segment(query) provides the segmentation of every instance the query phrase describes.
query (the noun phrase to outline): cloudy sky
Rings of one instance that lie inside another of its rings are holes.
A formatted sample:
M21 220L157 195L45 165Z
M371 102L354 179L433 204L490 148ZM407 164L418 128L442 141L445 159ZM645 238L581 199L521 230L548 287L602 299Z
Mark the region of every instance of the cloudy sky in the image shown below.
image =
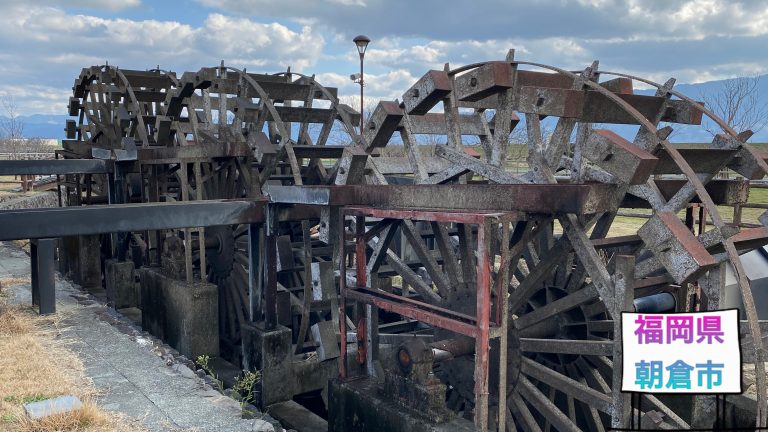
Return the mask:
M517 58L579 70L598 58L602 69L633 73L661 81L673 76L685 84L737 76L768 73L768 0L743 1L715 0L491 0L460 1L440 0L139 0L36 0L32 2L0 0L0 96L13 96L21 114L64 114L72 83L82 67L105 63L131 69L162 68L179 72L225 63L255 72L278 72L290 66L293 70L316 75L323 84L340 87L340 94L356 94L358 88L348 78L360 67L351 38L363 32L373 40L366 56L367 95L377 98L397 98L424 72L449 62L453 65L503 58L509 48L516 48Z

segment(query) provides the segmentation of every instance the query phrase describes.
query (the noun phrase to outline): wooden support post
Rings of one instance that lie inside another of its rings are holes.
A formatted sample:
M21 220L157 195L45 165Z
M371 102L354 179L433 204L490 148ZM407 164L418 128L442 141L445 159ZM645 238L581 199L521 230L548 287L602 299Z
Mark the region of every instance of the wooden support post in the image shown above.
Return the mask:
M615 308L613 320L614 324L613 380L612 399L614 410L611 417L611 427L616 428L628 428L631 413L630 393L621 393L622 374L622 312L629 312L633 311L634 289L634 276L635 260L634 256L627 256L621 255L616 257L615 267L616 271L613 277Z

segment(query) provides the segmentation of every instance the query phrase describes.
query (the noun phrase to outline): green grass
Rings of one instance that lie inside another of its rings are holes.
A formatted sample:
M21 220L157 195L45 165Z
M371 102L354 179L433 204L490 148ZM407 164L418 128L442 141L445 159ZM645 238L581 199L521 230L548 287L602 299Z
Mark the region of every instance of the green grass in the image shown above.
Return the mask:
M33 402L37 402L45 400L50 399L50 396L48 396L41 394L33 394L35 395L26 396L22 398L22 404L25 404Z

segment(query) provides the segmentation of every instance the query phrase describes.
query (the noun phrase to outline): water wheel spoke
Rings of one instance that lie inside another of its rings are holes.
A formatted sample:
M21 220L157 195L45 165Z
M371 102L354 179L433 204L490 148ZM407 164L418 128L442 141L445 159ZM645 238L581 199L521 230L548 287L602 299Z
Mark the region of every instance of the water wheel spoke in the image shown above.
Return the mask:
M518 318L515 323L518 329L524 329L547 319L576 307L583 303L597 298L597 291L590 285L584 288L558 300L552 301L532 312L526 314Z
M541 288L541 282L550 275L553 270L567 250L567 239L561 238L557 243L553 249L548 252L546 259L533 268L529 268L529 274L520 284L517 288L512 291L509 298L509 306L511 311L515 311L519 309L528 298Z
M240 238L242 236L247 234L248 233L249 225L247 224L240 224L235 228L233 232L233 236L236 238Z
M235 286L239 296L243 310L247 311L248 307L248 284L249 276L247 270L242 266L236 263L233 267L234 273L232 277L234 286Z
M613 353L613 341L607 341L581 340L557 339L530 338L520 338L520 350L526 352L549 353L558 354L570 354L592 356L609 355Z
M548 399L554 404L556 395L556 389L553 387L549 387L548 395ZM552 428L552 424L548 418L545 418L545 423L543 428L544 432L550 432Z
M681 418L673 411L656 398L654 395L648 394L642 394L643 401L645 407L649 406L665 415L665 421L671 421L674 428L681 429L681 430L690 429L690 425Z
M463 278L459 270L459 265L458 258L455 253L452 245L449 239L447 225L435 222L431 222L430 226L435 237L435 241L439 251L443 259L443 268L447 274L449 279L448 280L457 283L463 283Z
M594 365L602 376L609 382L612 380L613 372L613 364L612 360L605 356L594 356L589 359L590 363Z
M517 391L510 395L508 404L514 418L518 420L526 431L535 432L541 432L541 428L530 411L528 407Z
M602 302L594 302L596 303L586 304L581 308L586 317L590 318L598 315L607 313L607 310L605 306Z
M508 406L507 409L507 413L506 417L507 419L505 425L505 431L508 432L517 432L518 430L515 423L514 418L514 414L513 416L512 411Z
M312 252L309 221L306 220L301 222L303 245L304 286L303 293L303 303L304 307L301 317L301 321L296 346L295 353L299 354L303 348L309 326L309 317L312 299Z
M512 274L517 281L520 282L526 279L529 275L529 270L525 267L519 263L517 263Z
M611 386L608 381L583 358L578 358L575 363L581 373L585 378L590 387L594 389L598 389L607 394L612 392Z
M248 236L242 235L244 236L235 237L235 246L238 251L247 251L249 243L249 239Z
M234 253L234 259L235 263L240 265L244 268L248 268L249 266L249 258L244 254L240 253L236 253L235 255Z
M591 320L587 322L591 333L612 333L614 324L613 320Z
M238 333L237 330L237 326L238 322L240 322L233 293L231 287L230 283L225 283L223 286L224 298L226 306L227 314L226 313L227 319L226 323L229 333L230 337L234 339Z
M436 286L441 297L445 298L451 290L451 285L429 249L421 236L420 232L412 221L408 220L404 220L401 226L402 231L405 235L410 245Z
M557 269L555 273L553 285L560 287L565 287L565 291L570 292L574 290L570 288L569 283L572 278L574 270L573 262L574 260L573 254L568 254L562 258L561 264L559 264Z
M403 279L403 281L415 289L418 294L427 301L438 305L443 299L417 274L412 270L390 249L386 252L387 256L387 261L396 273L397 272Z
M604 412L610 412L611 408L611 397L595 390L559 372L555 371L532 360L524 357L522 360L521 371L525 375L544 383L597 409Z
M582 412L586 414L584 416L588 426L588 430L599 432L604 432L605 430L602 420L598 411L596 408L580 401L579 403L582 408ZM566 366L571 377L575 377L576 380L583 385L589 387L584 377L572 363Z
M570 419L536 387L524 376L519 376L518 387L520 395L543 416L547 419L561 432L578 432L582 430Z

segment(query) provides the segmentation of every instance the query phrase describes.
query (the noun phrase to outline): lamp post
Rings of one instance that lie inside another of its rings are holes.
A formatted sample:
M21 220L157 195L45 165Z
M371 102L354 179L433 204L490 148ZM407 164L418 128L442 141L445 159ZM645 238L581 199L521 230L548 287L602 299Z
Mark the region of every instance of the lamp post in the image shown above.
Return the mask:
M360 88L360 134L362 135L363 131L364 115L363 116L364 100L364 89L363 62L365 53L370 40L367 36L363 35L357 35L353 40L357 48L359 54L360 62L360 76L359 80Z

